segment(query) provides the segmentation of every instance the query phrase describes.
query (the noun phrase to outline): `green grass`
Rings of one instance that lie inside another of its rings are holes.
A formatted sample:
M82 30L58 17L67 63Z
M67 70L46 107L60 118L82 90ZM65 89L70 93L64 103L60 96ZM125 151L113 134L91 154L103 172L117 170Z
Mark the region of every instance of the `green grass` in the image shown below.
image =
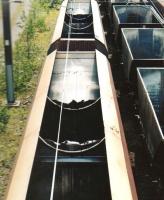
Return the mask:
M0 0L0 16L2 12L2 2Z
M27 54L27 49L26 32L23 32L16 44L14 50L14 77L16 81L15 85L16 87L16 95L17 99L21 101L20 107L16 108L9 108L4 105L6 95L6 91L4 71L4 66L0 76L0 200L2 200L4 196L5 190L8 183L9 176L13 163L20 141L20 139L24 131L25 126L27 118L30 108L31 104L37 84L40 71L46 55L52 33L54 29L58 13L57 9L48 10L45 2L42 6L37 2L35 0L34 8L39 10L39 12L35 13L34 28L34 33L30 40L30 53L29 51L30 58ZM25 21L28 25L30 17ZM2 62L0 62L0 68L2 68Z

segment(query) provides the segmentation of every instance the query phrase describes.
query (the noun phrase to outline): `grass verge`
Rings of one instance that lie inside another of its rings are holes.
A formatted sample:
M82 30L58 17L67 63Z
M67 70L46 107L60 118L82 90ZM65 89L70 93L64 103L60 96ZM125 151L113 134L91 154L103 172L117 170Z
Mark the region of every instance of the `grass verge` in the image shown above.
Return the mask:
M21 136L23 133L24 128L36 87L40 70L46 56L46 54L55 25L58 14L58 9L54 8L50 10L48 7L48 2L39 0L35 0L32 6L32 9L28 18L24 18L21 20L26 20L24 31L21 35L14 48L14 73L16 93L17 98L21 101L20 107L16 108L7 108L4 104L6 93L5 79L4 70L0 73L0 200L2 200L4 196L5 190L8 183L9 174L12 167L13 161L19 145ZM0 66L4 68L1 61ZM30 33L32 35L29 37Z

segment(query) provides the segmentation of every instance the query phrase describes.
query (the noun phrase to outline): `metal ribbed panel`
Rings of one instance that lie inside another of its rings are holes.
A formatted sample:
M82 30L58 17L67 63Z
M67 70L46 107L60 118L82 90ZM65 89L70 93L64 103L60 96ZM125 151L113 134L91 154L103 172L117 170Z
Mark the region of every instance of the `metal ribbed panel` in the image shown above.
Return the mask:
M160 113L161 102L163 102L163 97L162 99L161 93L161 91L163 95L164 88L162 87L161 89L161 83L164 84L160 81L164 78L161 78L164 71L164 69L153 69L147 68L149 69L139 68L138 71L138 92L139 96L140 110L144 129L146 134L146 138L149 150L153 158L155 157L160 147L161 143L163 143L164 138L162 130L162 128L164 124L163 125L161 120L161 116L163 120L163 113Z

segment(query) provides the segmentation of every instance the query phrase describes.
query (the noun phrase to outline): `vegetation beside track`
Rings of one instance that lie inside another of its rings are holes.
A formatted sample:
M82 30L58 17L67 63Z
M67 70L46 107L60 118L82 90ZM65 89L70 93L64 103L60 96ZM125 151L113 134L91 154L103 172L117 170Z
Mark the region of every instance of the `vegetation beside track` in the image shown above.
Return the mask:
M35 0L33 2L29 17L22 16L22 22L25 21L24 30L19 39L16 43L14 49L14 74L16 94L16 98L21 101L20 107L12 107L10 108L5 105L6 93L5 74L3 60L2 55L1 57L0 68L4 68L3 69L0 74L0 200L2 200L4 196L7 183L8 185L9 174L13 165L14 158L19 146L21 136L23 132L26 122L27 116L29 112L32 99L34 95L38 80L38 77L45 58L52 34L53 33L60 5L59 5L52 9L48 8L49 0ZM23 23L18 25L22 26Z

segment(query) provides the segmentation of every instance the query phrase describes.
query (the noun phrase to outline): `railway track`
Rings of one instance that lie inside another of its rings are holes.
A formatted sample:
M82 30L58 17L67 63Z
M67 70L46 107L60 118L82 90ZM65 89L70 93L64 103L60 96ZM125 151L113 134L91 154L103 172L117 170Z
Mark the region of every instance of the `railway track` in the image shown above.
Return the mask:
M134 38L142 36L144 31L150 31L149 39L154 29L162 30L162 18L151 7L141 3L134 9L130 9L130 19L128 19L127 8L123 11L124 2L122 6L121 16L126 14L126 22L116 24L115 18L117 4L115 7L107 2L99 2L99 4L94 0L76 0L72 1L64 0L62 4L57 23L52 40L43 68L24 136L18 155L13 173L6 197L6 200L43 200L64 199L71 200L75 199L79 200L83 199L90 200L94 199L115 200L135 200L139 199L148 200L154 200L148 197L150 192L142 193L142 178L147 174L146 170L139 175L141 168L136 167L132 169L126 142L125 135L128 140L128 147L134 152L134 148L139 146L131 144L137 137L135 132L131 137L134 138L130 141L127 132L135 127L137 121L130 119L130 128L127 130L127 122L129 114L134 111L134 103L138 97L132 94L132 99L129 104L123 103L123 99L130 100L129 92L137 93L136 78L137 80L136 68L140 67L141 61L136 61L133 55L131 63L128 56L133 54L132 48L137 50L137 47L132 45L136 44ZM129 28L130 25L131 30L142 30L142 35L131 37L125 34L126 29L121 29L124 27ZM138 14L143 7L149 12L147 19L145 14L135 16L136 10L139 9ZM162 67L163 59L161 55L159 50L158 66ZM159 47L162 48L163 36L158 35ZM144 66L148 63L150 66L150 61L149 56L141 54L148 57L146 61L143 62ZM136 152L136 154L142 161L142 155ZM146 151L146 144L143 144L142 149ZM138 20L133 26L131 22ZM128 108L133 108L128 114ZM121 91L121 99L119 96L119 91ZM144 154L143 159L148 158ZM153 186L158 190L159 186ZM140 123L139 128L143 130ZM150 21L149 16L153 16ZM126 5L132 7L135 5ZM124 37L122 37L124 31Z

